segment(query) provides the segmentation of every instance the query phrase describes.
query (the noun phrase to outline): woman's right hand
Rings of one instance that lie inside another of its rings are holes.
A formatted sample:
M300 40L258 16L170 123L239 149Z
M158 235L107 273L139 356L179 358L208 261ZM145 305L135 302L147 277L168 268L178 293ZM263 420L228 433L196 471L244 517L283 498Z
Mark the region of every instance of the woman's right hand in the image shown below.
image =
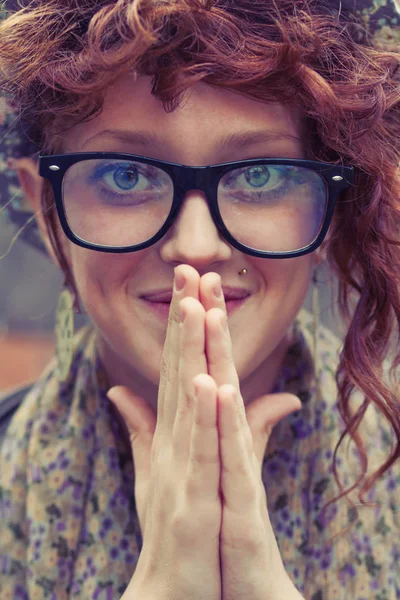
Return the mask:
M199 299L200 277L196 270L187 265L181 265L175 270L184 276L186 286L180 291L174 289L162 359L159 388L157 417L144 399L136 397L127 387L117 386L108 391L129 429L135 468L135 498L143 539L143 546L134 575L123 596L124 600L221 600L221 584L219 546L222 512L219 490L220 466L217 420L217 386L208 373L205 351L205 310ZM207 274L206 290L214 284L220 278L215 274ZM194 382L203 382L197 400ZM183 324L180 318L180 305L187 313Z

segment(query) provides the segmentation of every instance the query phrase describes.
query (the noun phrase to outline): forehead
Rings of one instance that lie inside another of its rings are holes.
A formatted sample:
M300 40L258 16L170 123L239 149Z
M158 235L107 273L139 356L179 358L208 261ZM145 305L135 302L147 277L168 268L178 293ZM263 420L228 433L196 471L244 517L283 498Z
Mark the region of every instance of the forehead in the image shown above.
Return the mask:
M202 151L207 152L224 136L236 132L265 130L274 134L282 134L282 140L277 142L277 137L270 139L289 148L299 145L301 123L300 110L295 107L289 108L279 103L264 103L225 89L212 87L201 82L194 85L185 91L179 106L173 112L166 112L161 101L151 94L151 81L149 77L140 76L136 78L133 74L126 74L118 79L106 92L102 113L87 123L80 124L71 129L65 137L71 151L105 150L98 145L106 143L111 152L110 139L98 135L105 130L115 129L133 132L139 129L148 133L154 138L159 138L167 150L185 149L186 155L197 154ZM123 151L129 143L118 141L118 148L113 141L113 148ZM87 144L92 136L96 136L96 142Z

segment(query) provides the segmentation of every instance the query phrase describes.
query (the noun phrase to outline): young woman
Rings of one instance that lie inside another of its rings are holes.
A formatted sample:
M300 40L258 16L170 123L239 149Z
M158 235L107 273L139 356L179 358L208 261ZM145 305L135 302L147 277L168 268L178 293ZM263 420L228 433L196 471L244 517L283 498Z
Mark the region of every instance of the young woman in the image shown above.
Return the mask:
M342 5L299 1L104 0L80 2L48 0L31 3L5 18L0 27L0 80L9 124L17 117L20 144L11 161L47 252L66 277L57 317L57 355L21 401L8 424L0 448L0 598L187 600L332 600L340 598L394 600L400 597L399 543L400 425L398 372L400 311L399 274L400 53L379 47ZM339 279L339 302L346 331L343 343L319 323L316 304L312 316L301 308L314 274L323 261ZM72 313L83 305L91 324L74 333ZM398 20L394 12L381 26L395 31ZM378 7L368 6L360 12L372 18ZM6 210L16 215L12 193Z

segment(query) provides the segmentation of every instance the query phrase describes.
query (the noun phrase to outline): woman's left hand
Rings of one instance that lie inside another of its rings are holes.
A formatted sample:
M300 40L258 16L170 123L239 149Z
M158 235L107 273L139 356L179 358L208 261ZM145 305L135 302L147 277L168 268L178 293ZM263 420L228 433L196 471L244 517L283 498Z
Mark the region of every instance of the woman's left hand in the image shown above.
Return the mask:
M220 537L220 549L222 600L291 600L300 600L302 596L295 587L285 569L268 514L267 499L261 472L264 453L273 428L279 421L301 408L301 400L289 393L267 394L255 399L245 408L241 394L239 380L232 356L232 344L228 327L224 298L217 300L211 296L211 284L217 279L208 276L201 279L201 301L206 310L206 352L209 374L215 381L218 387L218 413L225 418L218 417L220 438L221 464L220 490L222 509L222 519Z

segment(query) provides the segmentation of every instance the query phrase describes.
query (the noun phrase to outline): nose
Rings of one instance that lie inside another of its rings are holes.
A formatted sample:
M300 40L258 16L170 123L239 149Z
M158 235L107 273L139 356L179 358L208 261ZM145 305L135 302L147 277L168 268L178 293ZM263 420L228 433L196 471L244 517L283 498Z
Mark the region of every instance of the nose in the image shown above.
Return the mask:
M212 218L204 192L197 190L192 190L186 194L178 215L170 229L161 241L160 254L163 260L176 266L180 264L188 264L192 266L201 274L208 271L212 268L217 268L217 263L225 262L231 259L233 248L221 235Z

